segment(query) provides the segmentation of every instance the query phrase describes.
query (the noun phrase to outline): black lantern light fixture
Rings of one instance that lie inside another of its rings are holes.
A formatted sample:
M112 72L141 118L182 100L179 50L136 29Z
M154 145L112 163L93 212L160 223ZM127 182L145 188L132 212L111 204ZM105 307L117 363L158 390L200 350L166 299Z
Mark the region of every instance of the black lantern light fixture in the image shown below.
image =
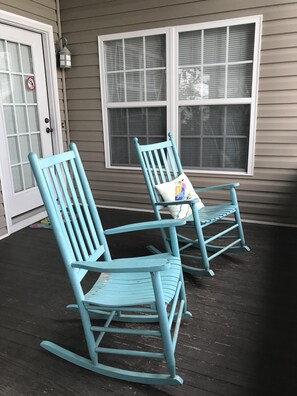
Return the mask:
M65 37L61 37L60 39L62 47L58 54L59 67L62 69L71 68L71 53L67 47L67 43L68 43L67 39Z

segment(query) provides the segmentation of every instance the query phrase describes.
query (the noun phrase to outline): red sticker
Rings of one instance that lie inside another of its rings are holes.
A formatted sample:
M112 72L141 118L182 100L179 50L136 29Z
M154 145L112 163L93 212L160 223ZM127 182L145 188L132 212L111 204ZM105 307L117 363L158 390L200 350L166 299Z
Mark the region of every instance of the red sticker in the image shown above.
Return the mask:
M28 77L26 80L26 85L28 89L32 91L35 90L35 81L33 77Z

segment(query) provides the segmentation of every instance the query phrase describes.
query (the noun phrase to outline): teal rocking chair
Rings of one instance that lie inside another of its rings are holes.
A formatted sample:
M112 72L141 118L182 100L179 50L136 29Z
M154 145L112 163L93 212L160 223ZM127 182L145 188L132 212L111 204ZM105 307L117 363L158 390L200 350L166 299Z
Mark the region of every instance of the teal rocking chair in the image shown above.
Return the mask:
M68 309L79 313L84 331L89 357L83 357L50 341L42 341L41 346L59 357L84 368L103 375L119 379L147 384L179 385L184 381L176 374L175 353L181 319L192 316L187 310L186 298L175 226L183 225L183 220L160 220L127 225L104 231L95 204L76 146L72 143L68 152L41 159L34 153L29 153L29 159L55 234L76 300L76 304L69 305ZM148 256L117 259L112 260L106 239L106 235L143 230L151 230L158 228L168 228L171 238L171 245L166 253ZM87 273L99 273L87 292L82 282ZM152 366L156 369L139 370L140 361L144 357L144 367ZM149 364L152 359L160 360L153 366ZM147 346L153 342L157 343L153 350ZM127 367L128 360L134 358L137 362L131 361ZM118 363L114 364L116 354ZM115 344L112 337L117 337ZM104 344L109 338L109 344ZM116 347L121 342L121 348ZM143 343L139 338L144 337Z
M169 139L163 142L144 145L140 145L136 136L134 142L155 215L158 220L162 220L162 209L178 205L190 205L191 210L190 215L186 218L186 224L180 228L178 235L181 257L187 260L187 264L183 263L183 270L194 275L207 276L213 276L214 272L210 267L211 260L223 253L242 252L250 250L245 241L237 198L236 189L239 183L219 185L205 188L195 189L196 194L212 191L229 190L230 194L230 202L217 205L207 205L201 207L199 198L187 199L176 198L169 201L163 199L158 186L175 180L184 173L171 133L169 133ZM165 246L167 249L170 237L163 228L161 232ZM205 233L206 227L219 225L219 230L212 231L210 236ZM156 253L161 253L150 245L149 250ZM190 229L194 230L194 236ZM194 251L198 249L198 254Z

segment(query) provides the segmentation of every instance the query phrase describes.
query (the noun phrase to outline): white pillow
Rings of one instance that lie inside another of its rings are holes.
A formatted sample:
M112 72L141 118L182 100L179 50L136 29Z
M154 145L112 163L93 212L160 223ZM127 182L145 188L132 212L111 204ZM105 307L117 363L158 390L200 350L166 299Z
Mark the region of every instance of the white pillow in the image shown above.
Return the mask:
M169 182L163 183L155 186L158 191L162 197L164 201L171 201L188 200L196 198L199 198L198 209L202 208L204 205L195 191L191 183L186 175L183 173L175 179ZM179 205L173 205L167 206L173 218L178 219L185 218L192 215L192 211L189 204L183 204Z

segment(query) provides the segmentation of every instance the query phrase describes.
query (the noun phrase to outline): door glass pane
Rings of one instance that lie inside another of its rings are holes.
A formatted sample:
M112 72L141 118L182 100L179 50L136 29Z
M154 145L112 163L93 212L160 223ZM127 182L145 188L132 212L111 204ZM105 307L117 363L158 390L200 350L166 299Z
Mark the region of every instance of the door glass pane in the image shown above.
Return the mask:
M0 92L1 98L3 103L12 103L12 99L11 88L8 74L0 73L0 84L1 88Z
M21 133L29 132L28 131L27 117L26 110L26 106L15 106L17 122L17 127L19 135Z
M35 132L40 130L39 125L38 113L37 106L28 106L29 125L29 129L31 132Z
M24 188L22 177L22 171L21 166L16 166L12 167L12 172L14 187L14 193L22 191Z
M12 75L12 82L13 92L14 102L19 103L23 103L24 101L23 81L23 80L22 76L18 75Z
M33 66L32 62L31 49L29 46L25 45L21 45L21 54L23 70L24 73L32 74L33 72Z
M10 68L10 71L15 72L21 72L21 67L19 49L18 44L13 42L7 42L8 52Z
M3 106L4 115L6 128L6 131L8 135L12 134L16 134L16 130L15 117L13 106Z
M0 40L0 70L3 71L7 71L8 69L7 57L7 53L5 48L5 44L4 40Z
M27 135L22 135L24 136L20 136L19 138L21 153L21 158L22 162L27 162L28 160L28 156L27 158L29 151L30 153L30 145L29 136Z
M32 147L32 151L34 152L39 156L41 156L41 143L40 134L32 134L31 137Z
M23 165L24 178L25 186L26 189L34 187L35 184L34 179L33 173L32 173L30 164L28 163Z
M10 160L11 164L21 163L20 162L20 157L18 145L18 141L16 136L14 137L9 137L8 139L8 143Z

